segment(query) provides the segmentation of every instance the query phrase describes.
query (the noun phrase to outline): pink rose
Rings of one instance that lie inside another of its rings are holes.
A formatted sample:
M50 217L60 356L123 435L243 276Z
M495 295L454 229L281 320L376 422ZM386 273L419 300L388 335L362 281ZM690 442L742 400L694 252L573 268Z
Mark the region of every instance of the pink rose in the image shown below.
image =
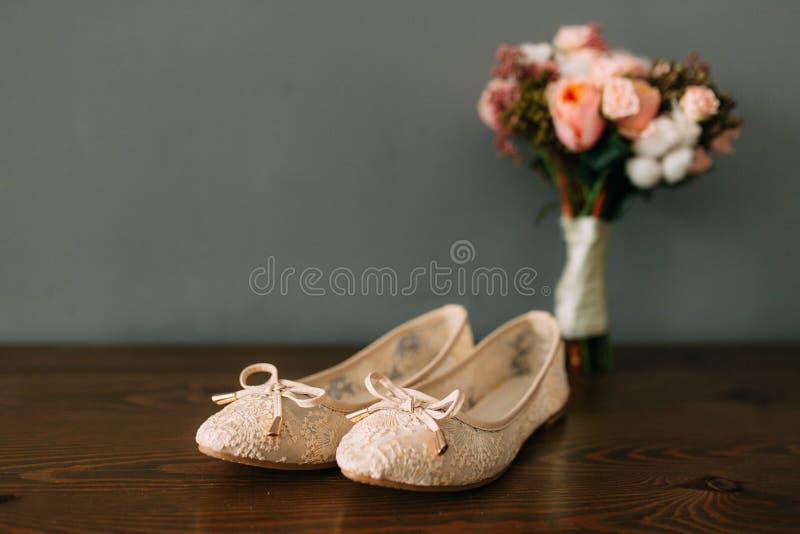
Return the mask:
M518 97L518 86L516 81L499 78L494 78L488 84L480 96L477 107L479 116L486 125L493 130L497 130L500 126L501 115L508 109Z
M694 121L698 122L706 119L716 114L719 108L719 101L714 92L710 88L702 86L688 86L680 100L679 104L685 115Z
M711 150L723 154L729 154L733 153L732 141L738 138L740 133L740 128L734 128L725 130L711 140L710 145Z
M612 54L599 57L591 66L589 73L590 78L596 83L601 85L611 78L625 76L646 77L648 73L650 66L648 61L633 55L626 52L617 52Z
M587 81L571 78L561 78L560 80L549 85L547 89L547 98L557 137L566 147L575 152L585 151L593 146L602 134L605 123L599 112L601 98L599 90L592 84Z
M595 48L603 50L608 48L601 34L601 29L599 25L594 23L583 25L574 25L562 26L558 31L554 39L554 44L556 48L562 51L569 52L584 48Z
M612 120L626 117L634 115L640 111L639 99L636 93L632 80L626 78L618 77L607 80L603 87L602 102L602 109L603 115Z
M711 167L713 163L707 152L702 147L696 147L694 153L693 160L688 170L689 174L699 174L708 171Z
M659 91L642 80L634 79L631 82L638 98L638 111L633 115L618 120L617 124L620 134L630 139L636 139L639 135L649 124L658 112L661 102L661 96Z

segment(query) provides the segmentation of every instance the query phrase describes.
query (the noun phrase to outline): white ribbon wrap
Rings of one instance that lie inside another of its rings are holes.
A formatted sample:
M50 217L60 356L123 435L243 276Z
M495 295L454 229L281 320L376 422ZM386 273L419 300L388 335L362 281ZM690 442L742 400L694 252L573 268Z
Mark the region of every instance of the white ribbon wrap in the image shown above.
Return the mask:
M570 219L562 216L561 224L567 249L566 263L555 290L555 314L560 326L563 337L567 339L577 339L606 334L608 329L608 322L605 280L605 252L612 225L594 217L583 216Z

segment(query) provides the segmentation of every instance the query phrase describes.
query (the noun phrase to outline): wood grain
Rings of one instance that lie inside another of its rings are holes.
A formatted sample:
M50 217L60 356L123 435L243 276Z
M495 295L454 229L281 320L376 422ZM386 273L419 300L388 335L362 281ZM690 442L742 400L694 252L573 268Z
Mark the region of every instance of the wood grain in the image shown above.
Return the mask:
M217 461L198 454L193 438L196 428L215 408L207 398L214 392L231 390L243 365L256 361L275 362L289 379L331 364L350 352L348 348L235 347L60 348L13 347L0 350L0 530L15 532L144 532L303 530L421 531L439 529L458 531L726 532L799 532L800 523L800 350L773 348L665 348L631 347L617 350L618 371L608 375L581 379L576 385L565 422L529 441L507 474L489 486L457 495L419 494L366 486L347 481L334 469L321 472L277 472Z

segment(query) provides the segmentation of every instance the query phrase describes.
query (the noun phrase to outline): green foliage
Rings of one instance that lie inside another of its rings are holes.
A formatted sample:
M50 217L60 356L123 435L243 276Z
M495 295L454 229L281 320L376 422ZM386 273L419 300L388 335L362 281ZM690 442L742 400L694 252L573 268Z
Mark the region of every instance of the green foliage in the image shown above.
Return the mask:
M502 121L513 135L527 140L535 147L540 150L544 149L553 152L567 153L566 147L557 140L546 97L546 89L553 76L552 72L548 70L543 70L520 82L520 98L502 115Z
M606 184L606 201L602 216L604 219L609 221L619 219L630 207L637 196L649 197L651 190L639 190L634 187L627 176L624 170L624 165L621 166L610 174Z
M559 207L559 203L554 200L546 203L540 207L536 214L534 218L534 224L538 225L542 222L549 213Z
M631 142L619 136L615 131L609 129L591 149L577 155L571 176L579 184L582 202L577 207L579 215L590 215L604 188L606 196L605 204L600 214L601 218L611 219L614 214L608 210L609 203L615 202L615 198L611 197L608 193L618 191L626 194L631 191L620 187L614 188L611 183L616 180L623 180L629 182L624 172L624 164L631 152Z
M539 172L551 181L555 181L558 171L556 162L545 149L541 149L536 151L533 157L531 164L534 169Z
M595 174L599 173L602 174L609 172L611 168L619 162L628 158L631 151L631 143L612 130L609 129L603 137L589 150L580 154L579 159L580 163Z

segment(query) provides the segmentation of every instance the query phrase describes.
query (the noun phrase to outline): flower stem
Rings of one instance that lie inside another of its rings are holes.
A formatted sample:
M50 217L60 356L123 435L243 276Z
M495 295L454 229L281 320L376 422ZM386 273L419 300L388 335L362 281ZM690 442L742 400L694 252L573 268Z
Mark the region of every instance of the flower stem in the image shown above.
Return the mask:
M569 181L565 173L561 171L559 171L556 178L563 214L569 218L574 218L574 210L571 202L569 186Z
M606 188L604 183L599 192L595 200L594 205L592 209L591 216L599 218L602 214L605 200L606 196Z
M598 216L600 211L602 208L602 204L605 194L605 188L608 172L604 172L585 193L585 203L581 211L580 215L587 215ZM599 203L600 208L597 207Z

